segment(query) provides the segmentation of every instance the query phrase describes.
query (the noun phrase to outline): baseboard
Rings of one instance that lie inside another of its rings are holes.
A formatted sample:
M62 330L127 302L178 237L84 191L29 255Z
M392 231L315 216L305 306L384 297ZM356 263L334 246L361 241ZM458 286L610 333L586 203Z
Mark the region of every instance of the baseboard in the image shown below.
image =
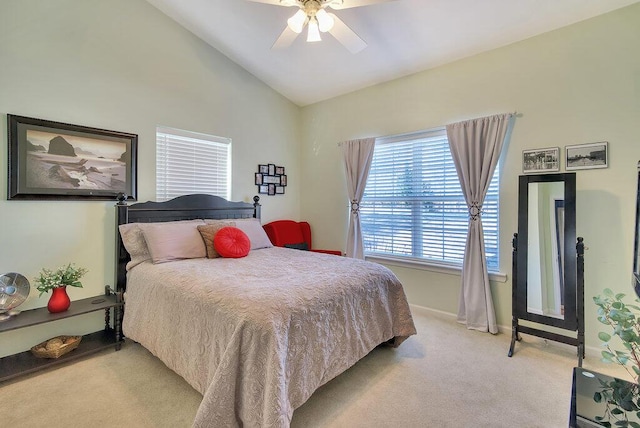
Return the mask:
M458 322L456 314L444 311L422 306L414 304L409 304L413 311L415 309L424 313L433 315L450 320L453 322ZM601 354L602 348L585 345L585 359L588 359L593 362L600 362L602 357ZM554 341L550 341L536 336L526 335L528 341L534 342L539 341L549 346L570 347L574 348L573 346ZM504 334L511 335L512 328L511 326L497 325L499 334Z
M418 309L418 310L426 313L435 314L446 318L450 318L451 320L456 321L457 317L455 314L448 312L435 309L418 305L414 304L410 304L409 306L413 309Z
M457 314L452 313L431 308L418 305L414 304L410 304L410 307L417 309L426 313L437 315L443 318L451 319L452 321L457 322ZM497 325L498 332L504 334L511 334L511 326L505 326Z

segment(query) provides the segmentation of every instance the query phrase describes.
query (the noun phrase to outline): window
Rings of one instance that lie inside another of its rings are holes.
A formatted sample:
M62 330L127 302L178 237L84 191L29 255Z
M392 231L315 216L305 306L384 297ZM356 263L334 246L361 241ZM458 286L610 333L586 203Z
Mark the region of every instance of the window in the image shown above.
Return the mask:
M163 201L187 194L200 193L216 195L230 200L231 183L231 139L162 127L158 127L156 134L156 201Z
M468 211L450 151L445 128L377 139L370 171L363 199L360 205L360 216L364 242L365 255L415 260L447 265L462 266L468 228ZM490 271L499 271L498 235L498 168L496 168L484 203L482 216L487 262Z

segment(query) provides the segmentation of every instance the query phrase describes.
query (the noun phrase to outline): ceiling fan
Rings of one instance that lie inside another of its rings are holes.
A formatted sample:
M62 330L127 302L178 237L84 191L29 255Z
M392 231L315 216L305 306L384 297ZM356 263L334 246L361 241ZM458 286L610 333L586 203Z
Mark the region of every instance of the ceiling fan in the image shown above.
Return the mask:
M352 53L357 53L363 50L367 45L360 37L339 18L335 14L327 12L327 8L338 10L363 6L396 0L248 0L254 2L289 7L297 6L299 10L287 20L287 26L273 45L271 49L281 49L290 46L299 34L303 31L304 27L308 26L307 42L314 42L321 41L320 33L329 32Z

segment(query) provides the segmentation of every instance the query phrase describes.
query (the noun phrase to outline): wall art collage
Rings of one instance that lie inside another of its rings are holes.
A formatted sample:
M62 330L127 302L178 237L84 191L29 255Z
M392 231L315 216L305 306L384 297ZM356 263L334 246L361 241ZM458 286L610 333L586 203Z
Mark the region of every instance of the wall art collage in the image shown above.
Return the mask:
M285 167L281 166L277 166L274 164L258 164L258 172L255 173L255 185L258 185L258 194L277 195L285 194L285 188L287 185L287 176L285 173Z

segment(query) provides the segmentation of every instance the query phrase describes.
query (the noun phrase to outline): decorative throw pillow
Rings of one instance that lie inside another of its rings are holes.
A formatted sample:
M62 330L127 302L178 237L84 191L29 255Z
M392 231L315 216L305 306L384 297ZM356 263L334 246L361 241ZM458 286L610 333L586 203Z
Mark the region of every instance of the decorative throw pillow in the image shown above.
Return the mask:
M235 219L236 227L242 230L249 237L251 244L251 250L263 248L269 248L273 246L262 226L259 220L254 218L249 218L245 219Z
M214 238L214 245L215 249L220 256L227 258L239 258L247 256L251 248L251 243L249 238L243 231L236 227L222 227L216 234Z
M289 244L285 244L284 247L287 248L302 250L308 251L309 250L308 245L306 242L300 242L302 243Z
M127 271L144 261L151 260L151 256L148 249L142 230L138 227L138 223L131 223L119 225L119 229L123 244L130 256L130 260L126 266Z
M214 244L214 238L218 231L224 227L234 227L236 223L232 222L217 222L209 224L202 225L198 225L197 228L201 235L205 245L206 249L207 258L216 258L220 256L215 249Z
M140 223L139 226L142 231L154 264L183 259L202 258L206 258L206 250L201 236L197 228L198 224L205 224L201 221L199 222L186 222L144 223Z

